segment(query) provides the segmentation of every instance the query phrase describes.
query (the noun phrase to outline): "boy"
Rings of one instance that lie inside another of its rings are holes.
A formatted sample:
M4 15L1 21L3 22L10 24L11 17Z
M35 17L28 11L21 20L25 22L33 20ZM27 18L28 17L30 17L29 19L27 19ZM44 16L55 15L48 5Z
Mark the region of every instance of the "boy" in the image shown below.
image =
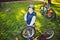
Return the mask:
M32 26L32 28L34 24L36 19L36 13L34 11L35 7L33 5L29 5L28 10L29 11L25 14L24 18L25 22L26 20L27 26ZM29 40L33 40L33 37L29 39ZM31 31L30 32L31 34Z
M36 18L36 13L34 12L34 8L35 9L33 5L29 5L28 10L29 11L25 14L24 19L26 22L28 26L33 26L35 22Z

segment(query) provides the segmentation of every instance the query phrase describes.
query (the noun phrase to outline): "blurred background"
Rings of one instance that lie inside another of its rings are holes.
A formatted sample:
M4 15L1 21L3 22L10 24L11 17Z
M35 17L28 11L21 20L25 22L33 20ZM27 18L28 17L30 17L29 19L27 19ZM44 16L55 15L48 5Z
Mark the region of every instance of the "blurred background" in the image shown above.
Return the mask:
M56 12L56 16L57 15L55 20L50 22L50 23L48 26L49 21L44 18L40 13L39 11L40 7L44 1L45 0L0 0L0 40L27 40L21 37L21 31L26 25L25 21L24 20L24 15L26 14L29 4L33 4L35 7L35 11L37 14L37 19L35 23L35 27L36 31L35 37L39 36L41 34L39 33L44 33L44 31L48 28L55 28L55 34L53 38L50 40L60 40L60 0L46 0L47 4L48 2L52 4L52 6L51 6L54 10Z

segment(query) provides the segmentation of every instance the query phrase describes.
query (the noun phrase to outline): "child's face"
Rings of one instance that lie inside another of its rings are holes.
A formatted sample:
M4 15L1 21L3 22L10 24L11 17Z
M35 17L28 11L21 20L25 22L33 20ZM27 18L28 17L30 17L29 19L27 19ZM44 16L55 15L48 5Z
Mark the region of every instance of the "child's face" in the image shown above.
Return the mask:
M29 8L28 11L30 14L34 11L33 10L32 8Z

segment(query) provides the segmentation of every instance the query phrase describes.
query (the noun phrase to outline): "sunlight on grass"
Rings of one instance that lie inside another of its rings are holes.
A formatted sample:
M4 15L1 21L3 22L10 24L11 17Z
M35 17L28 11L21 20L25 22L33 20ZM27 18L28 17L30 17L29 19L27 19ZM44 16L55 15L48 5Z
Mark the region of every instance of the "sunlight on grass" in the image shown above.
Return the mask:
M36 21L35 24L39 29L41 27L41 23L38 21Z
M25 15L26 11L21 9L19 9L17 16L16 14L16 19L19 20L20 20L20 19L23 15L24 13Z
M38 22L40 21L37 21L35 22L36 28L39 32L41 32L40 27L41 27L41 23Z
M55 11L57 15L60 15L59 12Z
M54 4L60 4L60 3L56 2L51 2Z
M6 14L2 14L0 15L2 19L5 19L6 18Z
M39 12L35 12L37 13L37 16L41 17L41 14Z
M37 13L37 17L42 18L40 19L44 19L44 18L40 12L35 12Z
M39 9L35 9L35 11L39 11Z
M23 13L26 13L26 11L24 10L19 10Z
M16 19L19 20L20 16L18 15L16 15Z
M16 14L16 19L19 20L20 20L21 16L23 16L23 14L19 11L17 15Z
M36 38L33 39L36 40L37 40L37 36Z
M40 12L40 8L41 4L37 4L39 5L34 5L36 9L35 10L37 14L38 17L42 17L41 13Z
M40 8L40 4L39 5L35 5L34 4L35 8Z

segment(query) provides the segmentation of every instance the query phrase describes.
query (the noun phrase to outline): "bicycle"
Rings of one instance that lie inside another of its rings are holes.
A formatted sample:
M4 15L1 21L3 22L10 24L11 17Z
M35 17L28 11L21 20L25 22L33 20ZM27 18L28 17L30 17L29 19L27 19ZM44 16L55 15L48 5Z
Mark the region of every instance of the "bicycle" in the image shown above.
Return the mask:
M29 38L33 37L35 33L35 28L31 26L28 26L26 27L22 30L21 35L22 37L27 39L28 40L29 40ZM47 29L46 32L42 34L41 32L41 36L40 34L36 39L34 37L33 40L44 40L51 39L54 35L54 29L50 28L51 29ZM29 31L30 29L31 31L32 32Z
M54 10L52 9L50 4L47 4L45 1L40 8L40 13L46 18L50 20L54 20L56 18L56 14Z

